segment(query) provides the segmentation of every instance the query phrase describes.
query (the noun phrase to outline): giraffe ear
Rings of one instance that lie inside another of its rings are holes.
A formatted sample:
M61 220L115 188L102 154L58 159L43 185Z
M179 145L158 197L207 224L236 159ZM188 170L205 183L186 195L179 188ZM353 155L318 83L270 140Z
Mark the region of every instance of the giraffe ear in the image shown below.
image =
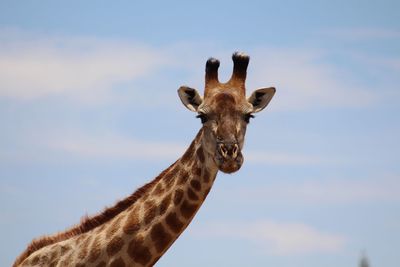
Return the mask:
M202 99L197 90L186 86L181 86L178 90L178 94L182 102L185 106L187 108L192 111L196 112L198 108L201 104L203 100Z
M258 112L262 110L267 106L277 90L273 87L268 87L270 88L263 88L255 90L248 99L248 101L253 107L253 111L251 112L255 113Z

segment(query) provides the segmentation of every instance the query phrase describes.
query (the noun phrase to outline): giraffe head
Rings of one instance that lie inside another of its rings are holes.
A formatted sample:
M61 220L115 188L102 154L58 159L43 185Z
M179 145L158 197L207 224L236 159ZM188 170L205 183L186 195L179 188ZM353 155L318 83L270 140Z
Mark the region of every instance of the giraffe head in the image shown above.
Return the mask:
M266 107L274 95L275 91L273 87L257 89L246 99L245 84L246 72L249 61L249 57L246 54L235 52L232 57L234 65L232 75L229 81L225 83L220 83L218 79L219 60L211 58L206 62L205 87L204 94L202 98L197 90L186 86L179 87L178 93L183 104L190 110L197 113L203 125L203 137L201 141L204 150L214 161L220 170L226 173L231 173L237 171L241 166L243 162L243 156L241 152L243 145L247 126L254 113L261 111Z

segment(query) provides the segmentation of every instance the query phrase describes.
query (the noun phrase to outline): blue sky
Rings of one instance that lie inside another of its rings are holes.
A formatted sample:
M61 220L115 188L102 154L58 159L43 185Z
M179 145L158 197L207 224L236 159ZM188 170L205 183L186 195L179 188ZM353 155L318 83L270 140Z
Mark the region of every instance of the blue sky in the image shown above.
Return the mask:
M372 266L398 267L398 249L400 245L400 122L399 116L400 78L400 4L395 1L298 1L203 1L196 3L185 1L152 2L114 1L112 5L104 1L70 1L62 3L51 1L1 1L0 6L0 221L0 266L9 266L32 238L61 230L78 222L82 215L95 213L127 195L154 177L182 154L200 127L200 122L182 106L176 91L183 83L202 90L205 60L211 56L221 59L221 80L228 79L232 66L230 58L233 51L246 51L251 57L247 82L248 93L259 87L276 86L277 92L269 107L249 124L244 153L245 163L240 171L232 175L219 174L211 194L188 229L159 262L157 266L251 266L310 267L357 266L362 251L366 251Z

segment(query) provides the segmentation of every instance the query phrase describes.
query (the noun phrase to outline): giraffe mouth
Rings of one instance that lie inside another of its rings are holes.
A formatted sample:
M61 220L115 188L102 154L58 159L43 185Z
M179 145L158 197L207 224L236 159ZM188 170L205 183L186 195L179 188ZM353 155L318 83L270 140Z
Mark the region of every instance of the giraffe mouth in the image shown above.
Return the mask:
M215 161L217 165L219 170L225 173L232 173L237 171L241 168L243 161L243 157L241 153L240 151L238 155L236 158L225 158L219 153L218 152L215 158Z

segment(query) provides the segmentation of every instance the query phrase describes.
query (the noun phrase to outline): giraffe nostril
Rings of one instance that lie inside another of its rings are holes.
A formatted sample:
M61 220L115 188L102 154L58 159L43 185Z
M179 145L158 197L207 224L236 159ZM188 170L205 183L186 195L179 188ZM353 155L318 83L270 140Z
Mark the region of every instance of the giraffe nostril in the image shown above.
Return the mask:
M228 151L225 146L224 144L219 144L219 149L221 154L225 159L228 155Z
M237 158L239 152L239 148L238 144L234 143L219 143L218 146L218 151L222 157L226 159L230 158L235 159Z
M238 145L236 144L233 145L232 153L232 157L235 158L237 157L238 151Z

